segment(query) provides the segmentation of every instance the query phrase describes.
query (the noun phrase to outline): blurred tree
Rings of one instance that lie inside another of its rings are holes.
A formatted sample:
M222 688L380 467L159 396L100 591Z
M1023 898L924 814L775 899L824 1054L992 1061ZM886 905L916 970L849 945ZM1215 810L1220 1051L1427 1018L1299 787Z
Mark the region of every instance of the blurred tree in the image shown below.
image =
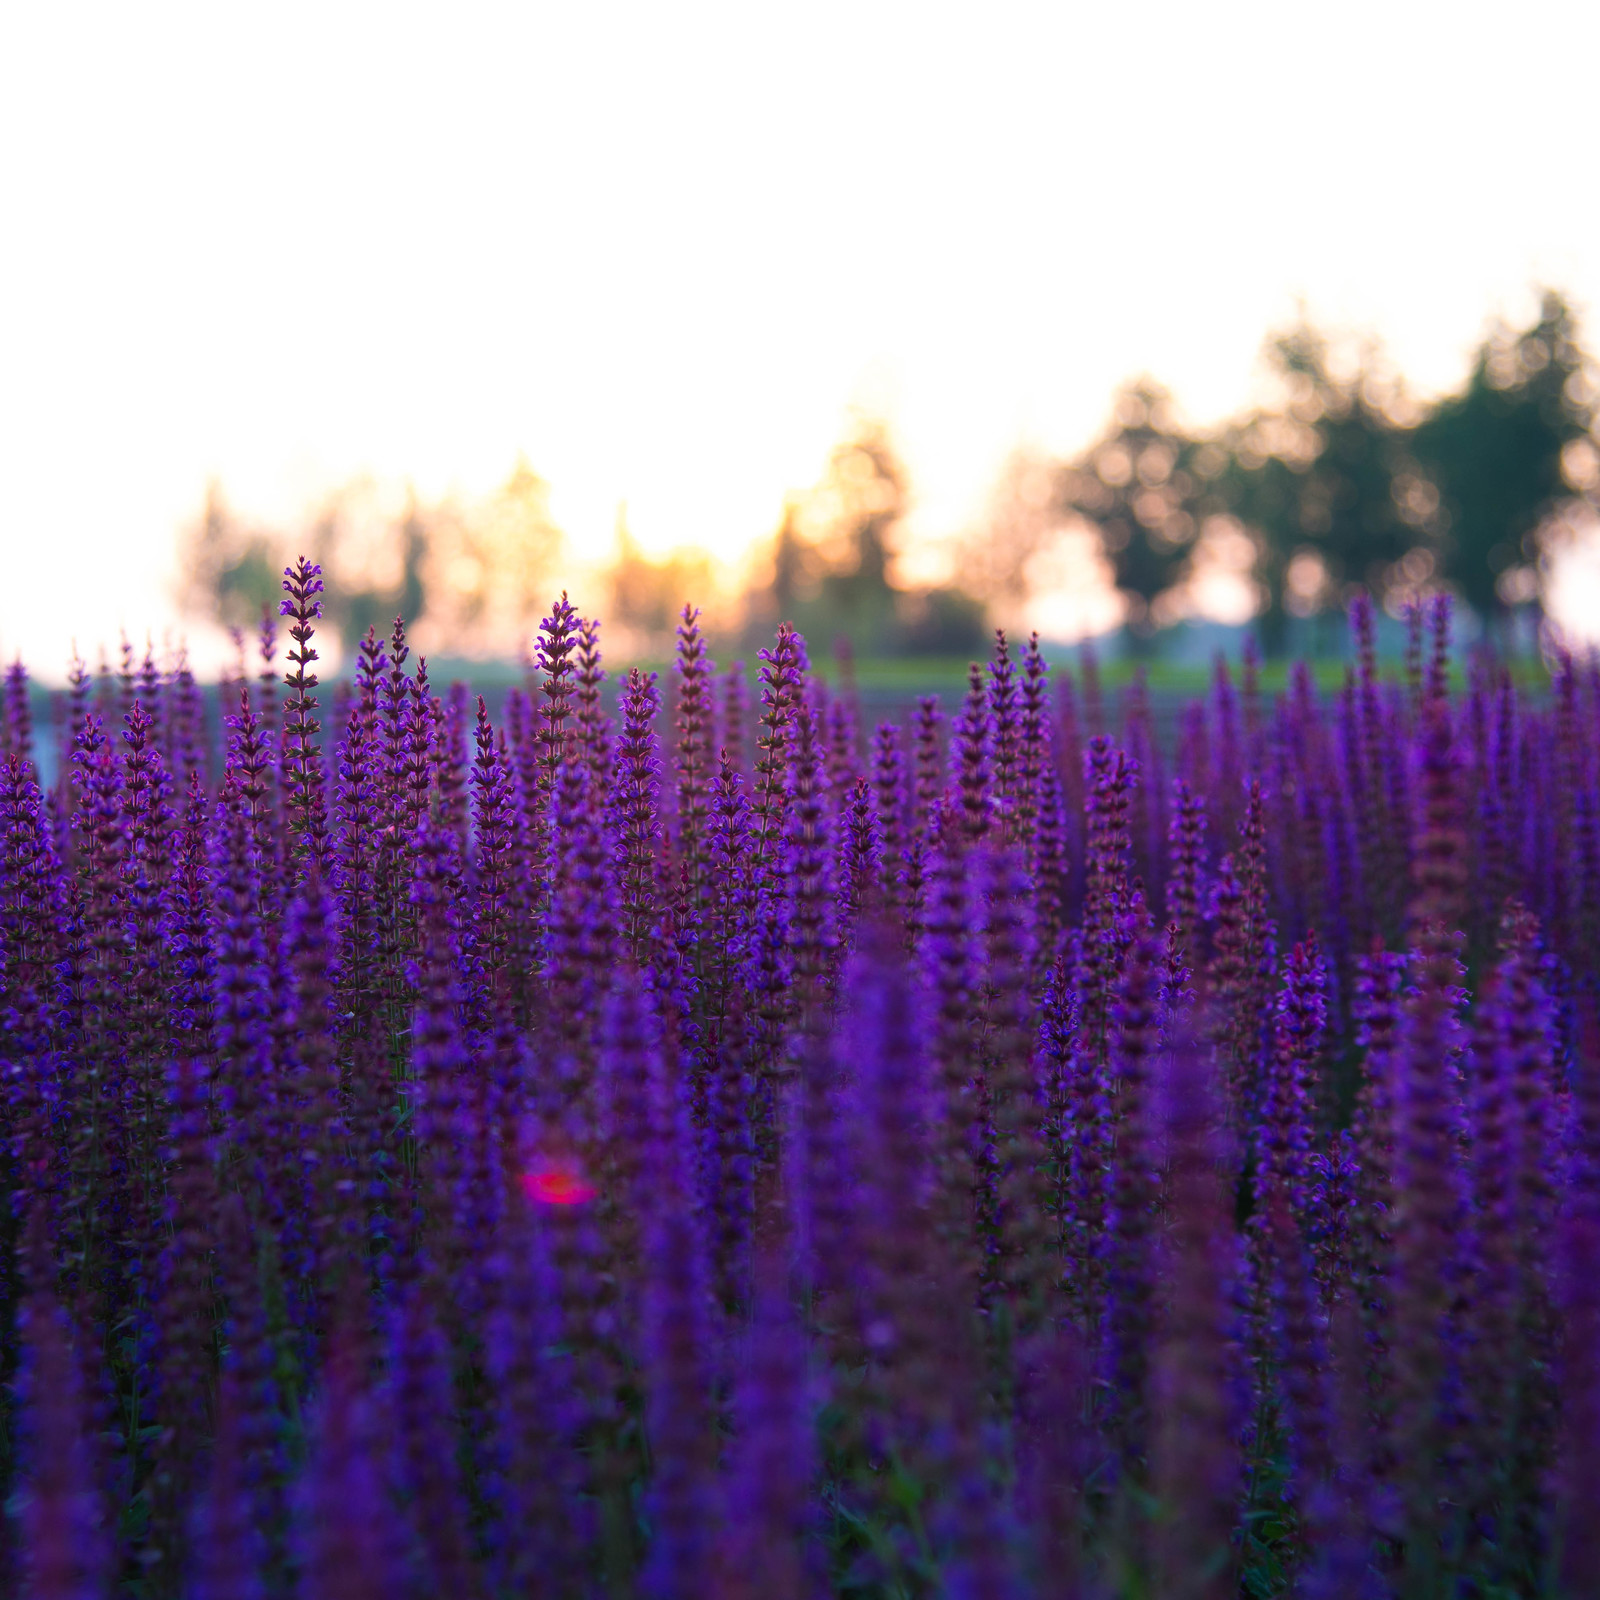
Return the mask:
M883 638L891 629L896 592L889 575L890 560L909 504L908 477L882 422L866 419L833 451L826 474L806 509L817 530L822 561L818 599L824 615L835 618L834 631L860 642Z
M1158 603L1187 579L1201 522L1213 500L1202 464L1203 443L1177 426L1168 393L1146 377L1125 386L1116 397L1109 426L1084 454L1061 469L1058 488L1060 513L1083 518L1097 528L1118 589L1128 602L1128 628L1135 641L1148 640L1160 620Z
M650 656L669 654L675 628L685 602L705 609L711 603L717 582L710 557L699 549L678 549L657 560L646 557L628 527L624 507L618 510L615 553L609 569L610 605L603 619L612 630L611 647Z
M814 595L817 580L818 556L801 531L801 501L796 495L786 497L783 516L774 539L772 597L779 618L792 620L801 601Z
M428 556L425 565L428 632L450 649L473 655L513 655L537 626L545 606L560 587L560 574L567 555L565 537L549 510L549 487L524 458L519 457L505 483L483 502L465 508L446 501L427 513Z
M908 476L882 421L864 417L833 451L822 479L809 493L789 498L772 547L773 576L766 596L752 596L751 633L764 631L776 616L793 622L816 643L842 637L863 654L965 653L983 641L982 606L954 589L907 590L895 583L894 566L910 501Z
M1282 651L1286 617L1342 607L1351 586L1364 586L1379 594L1427 580L1433 571L1439 497L1409 452L1400 387L1385 383L1370 349L1347 376L1335 373L1327 338L1303 319L1269 341L1267 354L1283 386L1284 400L1229 427L1219 442L1224 456L1214 477L1214 489L1227 510L1253 534L1257 544L1256 578L1261 606L1259 624L1268 651Z
M1000 624L1012 628L1015 617L1034 591L1036 563L1062 532L1063 516L1059 501L1060 462L1033 447L1015 448L1004 463L983 517L958 543L958 561L964 589L987 604Z
M549 513L547 484L520 458L506 482L486 500L465 506L449 499L428 504L409 489L401 500L367 476L354 479L329 492L304 525L292 534L245 525L230 509L219 486L209 486L202 514L183 537L182 603L191 611L243 626L255 622L263 603L277 604L283 563L299 552L321 563L327 575L326 600L328 625L350 647L371 625L386 633L395 615L404 616L424 648L480 655L512 655L533 629L552 592L559 588L566 541Z
M1537 559L1539 528L1593 475L1593 449L1587 446L1595 423L1595 389L1571 308L1559 293L1545 292L1537 321L1519 333L1498 325L1480 347L1464 390L1437 403L1410 436L1411 448L1432 479L1442 504L1444 574L1482 617L1502 617L1509 599L1534 597L1531 564Z
M252 627L267 604L276 610L283 564L279 556L279 539L269 531L245 524L229 505L219 481L208 483L201 515L180 536L180 602L186 610L212 616L229 626Z
M371 627L384 636L397 615L414 624L422 614L428 596L423 573L433 539L429 511L420 504L414 491L408 490L402 511L370 476L350 480L327 496L313 517L309 530L294 542L321 564L328 579L324 599L324 617L347 645L353 645Z

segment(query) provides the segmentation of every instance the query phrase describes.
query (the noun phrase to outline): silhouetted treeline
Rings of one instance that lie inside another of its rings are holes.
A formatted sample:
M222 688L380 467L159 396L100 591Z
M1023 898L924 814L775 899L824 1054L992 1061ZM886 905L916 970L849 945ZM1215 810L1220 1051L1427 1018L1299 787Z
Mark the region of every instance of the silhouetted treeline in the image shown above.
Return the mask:
M990 522L973 541L961 569L991 603L1019 599L1043 547L1075 521L1096 531L1136 639L1184 615L1199 577L1220 566L1252 585L1260 632L1269 650L1281 648L1287 618L1341 610L1361 588L1395 605L1434 590L1452 590L1492 627L1516 604L1537 604L1549 523L1600 480L1600 457L1593 444L1597 387L1568 303L1551 291L1532 324L1518 331L1498 325L1482 342L1463 388L1426 406L1415 405L1372 347L1348 371L1340 367L1327 337L1305 321L1272 339L1267 350L1281 391L1278 401L1208 432L1184 427L1162 386L1144 377L1120 391L1100 437L1070 461L1018 457Z
M786 619L818 642L841 640L862 655L965 655L979 649L989 624L1019 625L1042 589L1077 594L1114 584L1134 647L1152 647L1161 628L1224 601L1254 613L1264 649L1280 653L1290 618L1341 612L1355 592L1368 591L1394 609L1434 591L1454 592L1493 630L1518 606L1538 607L1554 527L1600 483L1595 375L1565 298L1550 291L1530 326L1491 330L1459 391L1419 406L1371 345L1351 362L1306 319L1269 341L1275 401L1207 431L1185 426L1165 389L1146 376L1122 388L1097 439L1069 460L1019 452L1005 471L989 516L957 543L949 581L937 586L906 577L912 484L884 423L862 418L833 452L816 486L789 497L772 537L751 539L757 557L706 619L724 636L757 641ZM187 544L188 603L245 629L276 599L276 575L289 545L311 550L335 579L332 624L348 644L399 614L417 616L430 648L475 655L514 655L535 627L543 599L580 565L550 511L546 484L522 462L502 488L479 503L388 498L368 479L333 492L302 527L286 531L251 527L231 512L216 485ZM698 550L646 557L619 516L616 541L599 582L589 561L581 587L607 598L613 647L645 655L666 652L681 604L714 588L712 559Z

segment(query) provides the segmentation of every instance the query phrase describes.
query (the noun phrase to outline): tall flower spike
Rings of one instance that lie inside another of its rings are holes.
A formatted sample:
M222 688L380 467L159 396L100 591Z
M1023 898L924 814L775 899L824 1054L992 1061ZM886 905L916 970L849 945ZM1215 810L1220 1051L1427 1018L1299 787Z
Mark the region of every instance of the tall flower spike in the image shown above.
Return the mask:
M1456 968L1442 923L1429 917L1424 924L1429 942L1417 964L1417 983L1407 1002L1398 1052L1393 1170L1394 1354L1396 1389L1395 1449L1402 1471L1400 1487L1406 1536L1405 1581L1424 1594L1440 1579L1440 1543L1448 1507L1441 1504L1435 1466L1454 1445L1454 1417L1445 1403L1450 1358L1451 1264L1456 1260L1461 1194L1451 1061L1456 1045L1452 990Z
M311 642L315 623L322 615L322 568L303 557L285 571L282 584L286 597L280 604L279 615L290 619L290 671L283 680L291 692L285 711L283 764L287 821L296 855L326 868L327 824L319 724L314 714L319 703L312 692L318 685L318 676L308 669L319 657Z
M801 1600L815 1592L807 1541L814 1519L811 1496L817 1464L809 1401L806 1347L791 1312L778 1264L769 1258L758 1271L754 1311L733 1398L734 1436L725 1478L726 1523L718 1564L725 1578L717 1592L727 1600Z
M1053 765L1050 735L1048 694L1049 669L1039 648L1037 633L1031 633L1023 655L1018 726L1018 780L1015 806L1020 839L1028 853L1028 865L1037 872L1034 842L1035 824L1043 803L1041 786Z
M1241 1121L1254 1102L1266 1039L1269 970L1265 970L1271 932L1266 917L1265 823L1261 785L1252 779L1239 826L1241 845L1236 855L1225 857L1219 866L1210 981L1219 1003L1218 1038L1229 1064L1234 1117Z
M107 1290L106 1225L116 1214L128 1172L119 1150L125 1105L126 1013L122 989L126 905L123 867L127 843L122 830L120 772L107 744L101 719L91 711L79 733L73 758L78 805L73 824L78 857L74 939L82 945L70 958L78 968L70 1020L81 1031L73 1087L76 1115L72 1124L70 1201L82 1289L96 1299Z
M1558 1484L1558 1515L1555 1544L1562 1595L1577 1597L1592 1588L1595 1572L1600 1570L1600 1411L1600 1222L1591 1206L1567 1217L1562 1239L1567 1295L1562 1391L1563 1450Z
M65 885L43 814L43 799L33 774L18 755L10 755L0 765L0 1013L8 1040L6 1081L1 1086L8 1113L8 1139L15 1205L35 1205L55 1219L60 1177L55 1129L58 1069L50 1048L57 960L68 928Z
M860 922L880 909L884 850L867 778L859 778L853 786L844 819L844 836L840 842L838 873L838 960L853 945Z
M833 898L826 786L814 717L809 706L802 706L797 720L788 807L788 864L790 941L793 954L796 999L803 1027L820 1027L826 995L824 985L832 972L838 933L829 906Z
M233 1374L224 1374L218 1386L216 1440L205 1490L196 1505L190 1528L190 1556L186 1594L192 1600L265 1600L268 1594L263 1568L264 1551L254 1502L247 1483L239 1427L240 1399Z
M396 1472L415 1538L413 1561L420 1593L474 1600L484 1589L471 1559L466 1522L466 1507L457 1466L457 1444L450 1418L454 1408L448 1348L430 1309L425 1285L418 1284L394 1312L389 1343Z
M298 1149L309 1246L302 1290L308 1305L324 1313L337 1303L352 1277L361 1248L352 1182L347 1167L348 1138L340 1092L338 1015L342 1002L333 980L336 937L334 903L314 869L301 884L289 908L286 943L292 979L293 1009L297 1025L289 1064L294 1074L287 1088L300 1111L292 1133ZM316 1326L325 1325L325 1316L317 1316Z
M1502 1002L1494 1018L1514 1106L1515 1258L1514 1340L1505 1363L1514 1377L1508 1413L1510 1447L1506 1458L1508 1502L1515 1508L1500 1536L1508 1550L1531 1560L1542 1542L1540 1510L1559 1397L1553 1385L1559 1315L1553 1302L1556 1267L1550 1244L1557 1225L1560 1197L1549 1153L1558 1143L1553 1091L1555 1027L1535 925L1527 912L1513 906L1502 929L1506 952L1498 971Z
M1046 1167L1043 1137L1044 1112L1034 1068L1034 1044L1029 987L1035 966L1034 932L1029 911L1029 884L1018 848L996 844L979 859L979 877L984 901L983 1050L989 1118L993 1128L998 1259L993 1270L1010 1299L1017 1330L1024 1336L1054 1319L1057 1296L1046 1209Z
M212 866L215 923L213 937L215 992L213 1003L214 1035L217 1054L216 1093L226 1117L232 1156L253 1184L265 1181L263 1126L270 1078L269 1029L274 1006L267 979L267 954L260 916L260 866L251 845L248 821L239 792L226 785L220 800Z
M1166 886L1167 919L1176 927L1179 945L1192 952L1199 923L1205 864L1205 801L1182 776L1173 781L1172 816L1169 831L1169 874Z
M600 622L586 618L580 622L576 674L576 737L581 759L589 766L592 783L601 788L609 780L611 768L611 724L603 706L602 692L605 676L599 640Z
M1319 1544L1326 1536L1333 1489L1326 1343L1305 1241L1290 1212L1286 1191L1276 1187L1267 1193L1262 1223L1277 1350L1277 1375L1288 1439L1292 1493L1300 1504L1311 1543Z
M141 1106L137 1114L148 1120L158 1095L156 1058L165 1058L165 993L170 974L164 901L171 870L171 781L156 738L156 730L140 700L130 711L123 734L122 801L127 853L124 868L127 898L127 939L132 957L124 980L129 1013L130 1052L140 1079Z
M740 1005L716 1026L707 1053L705 1126L701 1135L700 1184L701 1209L706 1221L710 1262L717 1302L729 1315L734 1314L746 1299L754 1202L754 1140L750 1113L755 1084L748 1069L748 1044L743 1009Z
M1518 1120L1509 1053L1503 1046L1503 994L1496 974L1479 991L1475 1010L1469 1111L1471 1120L1470 1170L1476 1212L1475 1281L1470 1313L1472 1331L1467 1382L1472 1389L1475 1457L1470 1491L1486 1500L1498 1499L1504 1485L1498 1481L1510 1454L1510 1433L1522 1376L1517 1348L1517 1303L1519 1283Z
M704 896L706 869L705 836L713 757L712 752L713 715L712 692L714 665L706 651L697 609L685 604L677 631L677 650L675 666L677 710L675 759L677 854L687 871L690 900L698 908Z
M959 1270L973 1267L972 1208L979 1115L972 1069L976 1053L974 900L961 851L945 845L934 859L924 935L920 955L929 1011L928 1048L934 1077L931 1121L939 1189L937 1222L945 1232ZM947 840L955 825L949 823L941 831Z
M610 801L610 827L615 851L614 868L618 888L620 937L634 966L642 966L657 917L655 864L661 841L660 808L660 754L654 726L660 708L655 674L633 669L629 673L621 700L622 731L617 748Z
M903 887L901 876L905 859L907 807L900 730L895 724L883 723L874 731L872 785L878 829L882 842L882 862L881 886L886 910L892 917L902 903Z
M1017 672L1004 631L996 629L993 659L989 662L988 716L992 745L994 795L1007 819L1008 829L1013 826L1018 800L1020 757L1020 714Z
M1217 1169L1215 1099L1203 1055L1187 1040L1178 1040L1172 1049L1165 1091L1169 1159L1168 1192L1172 1249L1169 1298L1156 1358L1154 1389L1158 1424L1153 1447L1153 1486L1163 1508L1155 1542L1155 1592L1167 1600L1225 1600L1237 1591L1229 1543L1240 1479L1234 1407L1229 1380L1229 1246Z
M25 1593L39 1600L85 1600L104 1594L111 1566L110 1532L92 1469L82 1383L65 1315L51 1294L36 1288L24 1305L22 1320L23 1361L20 1394L27 1463L20 1509L20 1553Z
M1120 918L1130 904L1128 810L1130 794L1138 779L1137 769L1121 750L1114 749L1108 736L1098 735L1091 741L1085 761L1089 793L1086 805L1086 879L1080 987L1083 995L1079 1050L1089 1062L1103 1065L1108 1047L1111 1005L1121 954L1119 936Z
M307 1600L389 1600L406 1590L402 1562L403 1536L393 1508L383 1433L374 1395L365 1387L351 1337L336 1333L312 1434L312 1454L299 1490L296 1518L300 1593Z
M912 825L914 833L925 833L932 811L944 790L944 755L941 742L944 719L936 696L923 696L917 702L915 729L915 767Z
M547 807L561 766L568 760L573 735L566 725L572 706L575 671L571 657L577 646L580 620L564 591L547 618L542 619L536 661L542 675L541 691L544 703L540 711L539 746L539 789Z
M601 997L609 983L616 947L616 908L611 859L585 767L574 762L561 768L553 800L549 874L552 891L546 947L545 975L554 1003L554 1024L563 1044L586 1063L592 1063L592 1045Z
M711 1559L719 1521L715 1475L716 1443L709 1360L710 1338L703 1243L682 1182L675 1150L668 1148L658 1158L663 1168L656 1201L647 1220L643 1317L645 1421L654 1471L645 1502L653 1533L639 1587L654 1600L675 1600L708 1592ZM678 1141L663 1128L663 1144L674 1147ZM675 1116L668 1101L662 1112L670 1121Z
M582 1494L583 1463L577 1447L584 1406L563 1320L563 1284L552 1261L549 1240L529 1207L538 1203L515 1196L501 1232L495 1262L496 1295L486 1326L486 1365L496 1396L486 1489L493 1508L492 1541L493 1569L506 1593L542 1593L554 1600L577 1600L586 1593L585 1555L592 1535L590 1508Z
M968 847L982 839L989 827L991 803L991 721L981 668L974 662L969 668L968 686L962 710L952 725L952 777L960 813L960 837Z
M430 1207L437 1227L436 1260L454 1289L456 1272L469 1270L470 1241L466 1233L469 1203L472 1097L482 1089L481 1074L469 1070L468 1046L462 1030L462 989L456 903L452 893L450 841L437 826L424 826L413 846L416 866L411 895L420 930L420 956L411 976L418 997L411 1032L411 1095L415 1116L411 1127L425 1165Z
M378 1001L384 940L380 928L380 879L387 819L381 811L384 788L377 707L378 687L374 682L370 695L364 691L349 719L338 747L334 795L335 831L331 851L339 908L340 991L362 1026Z
M735 980L746 955L756 916L755 886L750 875L750 845L751 811L740 776L724 754L712 790L708 851L711 889L704 924L704 1001L706 1017L718 1022L727 1016L733 999Z
M1326 966L1312 934L1291 953L1283 989L1277 998L1273 1048L1269 1056L1260 1111L1258 1181L1263 1190L1280 1192L1297 1226L1303 1226L1307 1207L1314 1071L1326 1027Z
M175 1579L185 1507L196 1480L197 1457L207 1428L214 1328L213 1299L208 1258L216 1218L216 1188L202 1070L198 1062L186 1058L169 1070L170 1146L168 1154L166 1222L171 1232L156 1273L155 1337L157 1374L156 1414L161 1428L155 1444L156 1469L152 1486L152 1520L168 1581Z
M434 766L436 790L436 821L451 842L452 872L461 873L467 848L469 831L469 807L468 728L471 696L467 685L459 680L451 683L435 724Z
M596 1089L597 1140L596 1144L597 1182L602 1175L609 1202L604 1218L614 1261L620 1265L636 1261L641 1230L655 1200L652 1144L657 1126L652 1097L661 1071L659 1029L634 981L623 980L613 985L604 1000Z
M1083 1559L1082 1491L1094 1462L1087 1432L1081 1423L1090 1375L1076 1329L1069 1323L1039 1336L1019 1352L1017 1424L1018 1497L1034 1583L1032 1593L1044 1600L1078 1600Z
M472 913L472 964L486 1018L509 1001L512 948L514 819L511 774L503 744L497 742L481 695L477 701L474 760L472 769L473 817L477 848L474 903Z
M1145 1453L1149 1358L1155 1316L1158 1146L1154 1074L1157 1040L1156 1005L1161 957L1154 939L1146 936L1132 945L1115 1009L1115 1151L1107 1182L1106 1233L1100 1245L1106 1256L1106 1306L1103 1365L1123 1472L1133 1472Z
M761 706L759 752L755 768L753 850L755 875L759 883L774 871L787 812L786 773L792 726L802 703L802 688L808 664L802 639L786 622L780 626L774 648L760 651Z

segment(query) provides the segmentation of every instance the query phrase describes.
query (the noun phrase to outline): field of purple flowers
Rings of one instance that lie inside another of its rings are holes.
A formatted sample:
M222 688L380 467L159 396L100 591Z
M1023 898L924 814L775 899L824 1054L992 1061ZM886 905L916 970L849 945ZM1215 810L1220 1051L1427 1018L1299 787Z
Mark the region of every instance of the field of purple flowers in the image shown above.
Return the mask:
M1363 601L1344 691L1321 698L1303 667L1274 705L1226 671L1162 740L1138 683L1116 704L1002 638L949 722L931 698L902 726L859 727L853 700L810 677L803 640L780 628L751 706L741 672L718 673L687 609L665 711L654 673L605 683L597 628L561 598L498 721L461 686L437 696L396 630L362 645L353 683L317 704L318 570L302 562L284 578L292 672L224 685L220 739L186 669L76 678L59 700L60 778L40 789L26 676L9 676L0 767L0 1065L3 1069L4 1592L55 1600L122 1595L223 1600L644 1596L675 1600L861 1597L1588 1596L1600 1591L1600 817L1600 667L1560 663L1548 694L1525 696L1487 655L1452 689L1445 603L1417 616L1399 680L1380 679Z

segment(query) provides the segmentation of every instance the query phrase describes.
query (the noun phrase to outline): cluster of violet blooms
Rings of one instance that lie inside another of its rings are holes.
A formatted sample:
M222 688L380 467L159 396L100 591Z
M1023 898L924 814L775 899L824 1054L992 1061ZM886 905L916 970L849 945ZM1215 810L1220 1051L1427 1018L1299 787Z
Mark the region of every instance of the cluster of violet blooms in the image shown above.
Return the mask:
M1331 699L1302 664L1269 706L1250 661L1160 735L1139 680L1110 708L1092 671L1052 678L1035 642L975 667L957 715L924 698L907 725L861 729L855 700L811 677L801 638L780 627L751 706L742 669L718 673L686 607L665 717L654 672L605 684L596 626L561 598L497 726L461 685L438 697L397 622L318 717L313 639L322 577L303 560L285 574L290 674L224 682L222 751L186 668L76 678L61 697L60 779L41 790L25 675L9 676L0 765L0 1040L4 1127L4 1591L48 1600L119 1595L224 1600L643 1596L674 1600L841 1596L1062 1597L1592 1595L1600 1568L1600 818L1600 668L1564 660L1535 698L1483 654L1451 690L1446 604L1415 613L1403 674L1380 680L1369 605L1353 606L1354 663Z

